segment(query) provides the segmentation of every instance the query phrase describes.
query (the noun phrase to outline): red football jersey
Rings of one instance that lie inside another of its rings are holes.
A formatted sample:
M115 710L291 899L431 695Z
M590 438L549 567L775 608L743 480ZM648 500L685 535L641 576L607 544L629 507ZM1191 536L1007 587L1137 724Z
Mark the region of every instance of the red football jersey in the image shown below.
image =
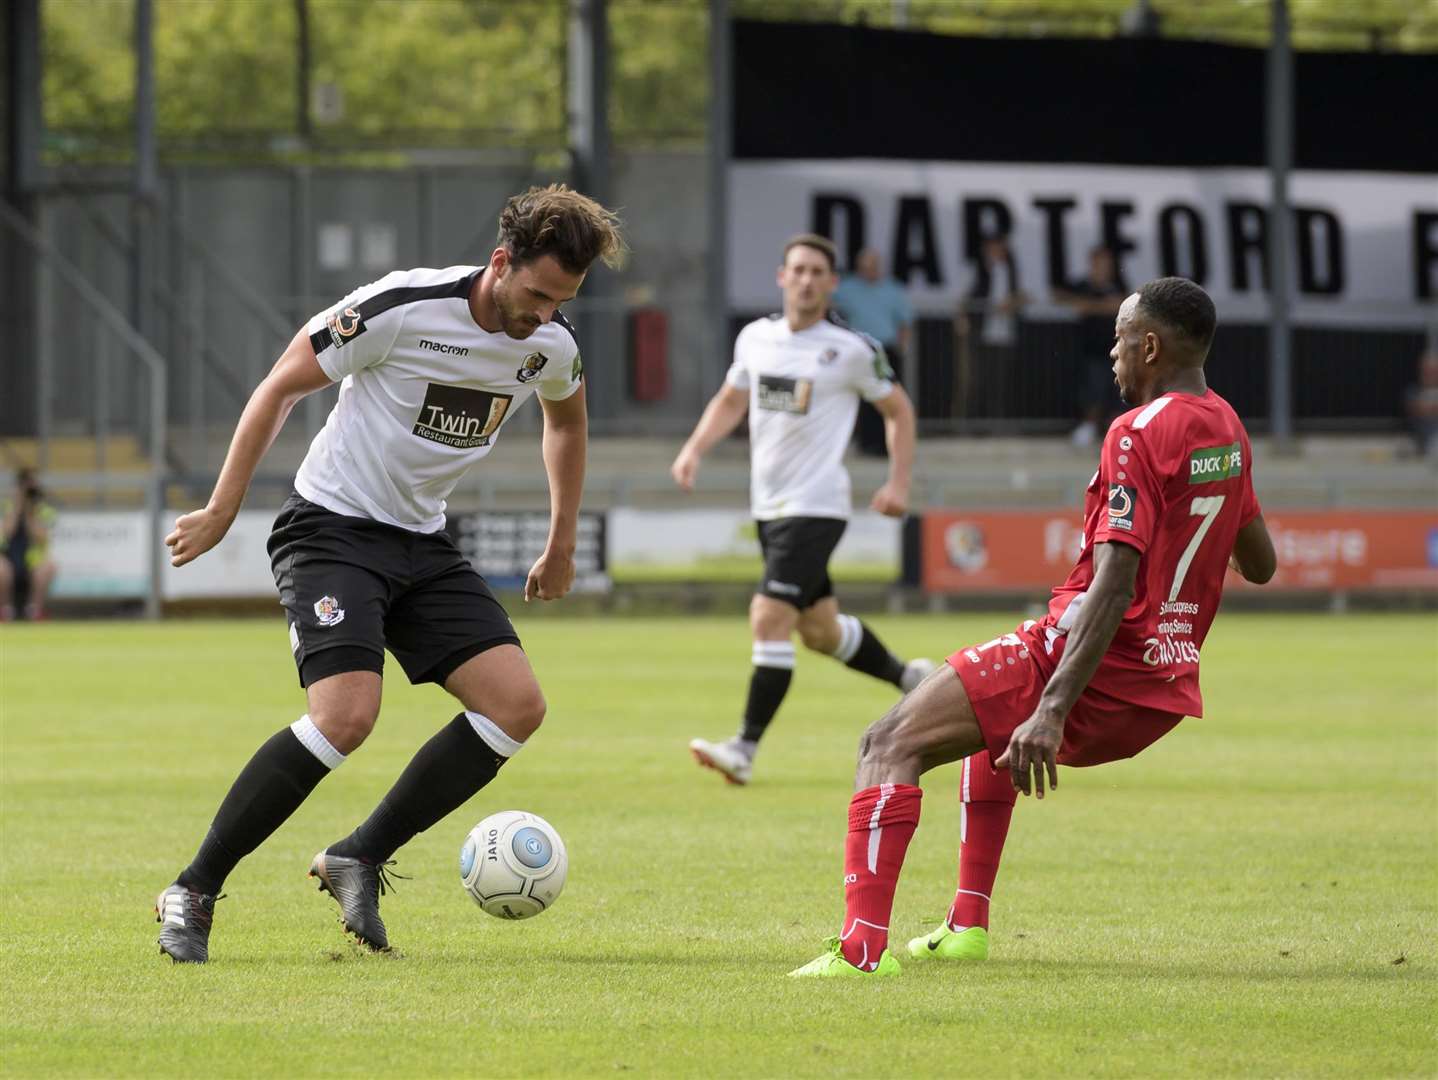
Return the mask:
M1124 702L1194 716L1203 715L1198 673L1201 647L1220 603L1225 574L1238 530L1261 512L1253 489L1250 439L1235 412L1227 402L1211 390L1200 396L1173 391L1116 419L1106 435L1099 469L1086 490L1083 550L1068 579L1054 591L1043 627L1048 650L1056 656L1092 581L1094 543L1126 543L1141 552L1135 597L1090 685Z

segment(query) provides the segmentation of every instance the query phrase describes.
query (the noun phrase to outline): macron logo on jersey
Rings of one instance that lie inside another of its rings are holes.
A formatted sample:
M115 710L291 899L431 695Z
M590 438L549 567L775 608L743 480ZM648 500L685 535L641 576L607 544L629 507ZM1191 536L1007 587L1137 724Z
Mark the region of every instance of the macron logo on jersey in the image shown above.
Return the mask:
M1242 454L1240 442L1235 442L1230 445L1197 450L1192 453L1189 460L1190 470L1188 482L1194 484L1216 482L1240 475L1242 471Z
M461 356L467 356L469 351L467 347L453 345L428 339L421 338L418 343L421 348L439 353Z
M411 433L422 438L451 447L465 449L487 446L505 418L513 398L509 395L497 394L482 390L431 383Z

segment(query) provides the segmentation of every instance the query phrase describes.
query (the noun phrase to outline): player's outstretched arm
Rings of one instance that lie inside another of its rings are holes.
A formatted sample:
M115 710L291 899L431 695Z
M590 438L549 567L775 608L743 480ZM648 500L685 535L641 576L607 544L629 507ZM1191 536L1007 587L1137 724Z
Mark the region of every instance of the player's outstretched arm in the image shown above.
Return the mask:
M1277 568L1276 550L1261 513L1238 531L1230 564L1249 582L1262 585L1271 580Z
M1062 742L1065 720L1098 667L1135 594L1140 551L1122 542L1098 542L1094 549L1094 577L1067 638L1064 653L1032 716L1015 730L1005 751L994 764L996 768L1009 767L1015 788L1027 795L1033 793L1043 799L1045 772L1053 789L1057 787L1056 755Z
M671 467L671 474L677 485L686 491L692 491L702 456L735 429L748 410L748 393L726 382L709 402L695 428L677 456Z
M564 596L572 586L575 575L574 554L577 541L578 517L586 468L587 448L587 410L585 386L581 384L569 397L556 401L540 398L544 414L542 453L550 490L551 520L546 548L529 572L524 593L525 599L555 600Z
M240 417L216 485L205 507L177 518L174 530L165 538L173 566L183 566L218 544L234 521L261 458L270 447L295 404L305 396L330 384L331 380L318 363L308 335L302 327L270 372L254 390Z
M887 516L900 517L907 511L916 439L916 422L911 400L901 386L895 385L891 392L873 403L883 418L889 459L889 473L886 483L876 492L871 501L871 508Z

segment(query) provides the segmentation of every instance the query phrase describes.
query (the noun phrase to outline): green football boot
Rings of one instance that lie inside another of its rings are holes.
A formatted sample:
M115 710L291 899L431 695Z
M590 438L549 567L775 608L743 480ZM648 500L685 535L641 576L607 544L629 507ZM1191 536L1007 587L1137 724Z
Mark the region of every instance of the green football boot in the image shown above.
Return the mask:
M987 959L989 948L988 934L985 928L976 926L957 931L951 930L947 924L943 924L929 935L911 939L907 947L911 956L916 959L934 958L948 960L979 961Z
M854 978L866 978L882 976L897 976L901 970L897 961L889 950L884 950L875 969L869 972L864 971L847 962L843 956L840 940L836 935L825 940L826 951L814 960L788 973L789 977Z

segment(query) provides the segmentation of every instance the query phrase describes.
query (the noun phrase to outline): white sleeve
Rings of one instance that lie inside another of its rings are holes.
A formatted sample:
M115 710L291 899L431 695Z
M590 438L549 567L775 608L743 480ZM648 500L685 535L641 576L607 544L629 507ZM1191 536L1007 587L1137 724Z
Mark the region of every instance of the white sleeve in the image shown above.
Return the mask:
M750 387L750 375L745 356L746 352L746 329L740 332L735 342L732 362L726 374L725 380L726 384L742 391L748 391Z
M377 365L386 358L398 335L406 305L388 302L390 293L405 286L409 275L404 271L395 271L374 282L360 287L329 308L313 316L305 327L320 366L332 380L337 381L362 369Z
M848 361L851 385L866 401L875 402L888 396L894 389L894 374L882 345L866 335L863 344L854 349Z
M582 359L577 342L571 338L572 348L552 362L545 365L543 372L537 384L537 392L544 400L559 401L567 399L577 391L582 383L583 369Z

